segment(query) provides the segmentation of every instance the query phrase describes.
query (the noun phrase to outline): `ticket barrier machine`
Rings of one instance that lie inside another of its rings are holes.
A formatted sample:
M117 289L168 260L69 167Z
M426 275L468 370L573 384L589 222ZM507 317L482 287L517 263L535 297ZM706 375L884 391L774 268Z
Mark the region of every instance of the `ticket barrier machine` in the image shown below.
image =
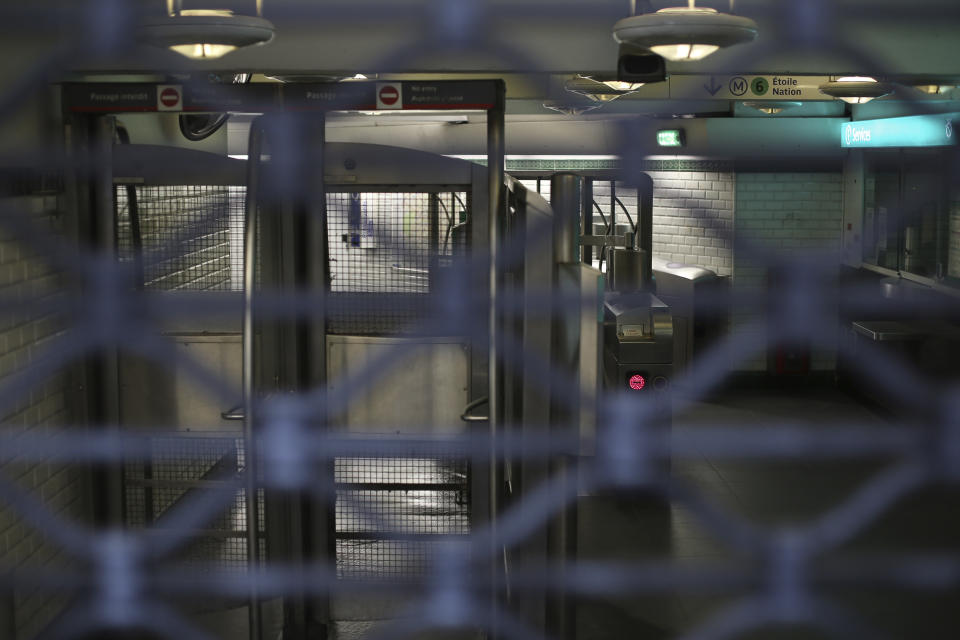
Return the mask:
M608 246L603 335L603 386L608 390L621 389L642 392L662 392L668 389L673 376L674 354L673 320L670 307L657 297L652 265L653 181L647 174L640 174L637 180L638 214L636 226L619 235L585 238L585 243ZM593 223L588 209L582 212L584 228Z

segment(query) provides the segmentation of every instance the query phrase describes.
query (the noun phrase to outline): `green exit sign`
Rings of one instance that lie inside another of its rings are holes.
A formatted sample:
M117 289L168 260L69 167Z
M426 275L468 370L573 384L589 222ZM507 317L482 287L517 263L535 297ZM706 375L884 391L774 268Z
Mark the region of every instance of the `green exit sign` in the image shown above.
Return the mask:
M677 130L661 130L657 132L657 142L660 147L682 147L684 144L683 130L675 129Z

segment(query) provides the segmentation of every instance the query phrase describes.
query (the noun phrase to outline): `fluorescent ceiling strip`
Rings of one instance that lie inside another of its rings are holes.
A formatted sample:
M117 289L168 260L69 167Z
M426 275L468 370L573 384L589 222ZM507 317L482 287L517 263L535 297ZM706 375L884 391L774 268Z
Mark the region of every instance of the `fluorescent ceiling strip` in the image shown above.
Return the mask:
M561 155L505 155L506 161L517 160L619 160L620 157L615 155L586 155L565 154ZM473 155L448 155L448 157L464 160L483 160L487 159L487 155L483 154L477 154Z
M603 160L619 160L621 157L614 155L506 155L505 160ZM702 160L707 158L700 156L678 155L652 155L644 157L649 160ZM474 155L447 155L446 157L470 161L487 159L487 155L478 154ZM230 154L228 157L239 160L247 160L249 155L243 154Z
M643 158L649 160L695 160L697 161L714 159L704 156L682 155L648 155Z

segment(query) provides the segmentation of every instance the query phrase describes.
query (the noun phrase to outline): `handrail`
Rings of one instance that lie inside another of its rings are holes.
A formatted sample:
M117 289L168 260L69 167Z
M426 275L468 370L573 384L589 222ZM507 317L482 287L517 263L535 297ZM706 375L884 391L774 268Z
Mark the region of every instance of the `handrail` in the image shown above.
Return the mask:
M244 410L245 472L246 535L248 567L251 572L259 566L259 541L257 535L259 510L255 463L256 459L255 436L253 430L254 363L254 323L253 308L256 279L256 237L261 155L263 148L263 125L262 116L252 122L249 135L247 170L247 186L245 208L243 280L244 284L244 301L242 351L243 406ZM255 582L251 580L249 610L250 636L252 640L262 640L258 592Z
M620 197L615 196L614 199L615 203L620 205L621 208L626 215L631 225L634 234L638 233L637 232L637 226L630 215L628 210L619 198Z
M225 411L221 412L221 418L230 421L238 421L246 419L246 412L242 403L233 407Z
M133 258L135 286L140 291L145 287L145 279L144 256L141 224L136 186L130 183L126 187L128 214L130 225L131 243L133 251ZM128 130L122 125L118 124L116 128L118 138L121 144L130 145L131 141Z
M603 211L599 204L594 200L593 204L595 208L600 215L606 228L606 233L610 233L611 227L603 213Z
M489 415L485 416L476 416L470 415L470 411L489 402L489 397L485 396L473 401L466 405L460 417L461 420L465 422L478 422L489 421Z

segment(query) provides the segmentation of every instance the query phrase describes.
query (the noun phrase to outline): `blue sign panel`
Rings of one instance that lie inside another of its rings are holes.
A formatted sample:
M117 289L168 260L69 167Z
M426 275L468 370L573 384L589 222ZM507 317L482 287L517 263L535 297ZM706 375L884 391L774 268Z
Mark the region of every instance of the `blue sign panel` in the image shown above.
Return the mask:
M938 146L947 146L955 144L954 122L960 119L960 113L925 115L851 122L841 125L841 144L843 148L933 147Z

